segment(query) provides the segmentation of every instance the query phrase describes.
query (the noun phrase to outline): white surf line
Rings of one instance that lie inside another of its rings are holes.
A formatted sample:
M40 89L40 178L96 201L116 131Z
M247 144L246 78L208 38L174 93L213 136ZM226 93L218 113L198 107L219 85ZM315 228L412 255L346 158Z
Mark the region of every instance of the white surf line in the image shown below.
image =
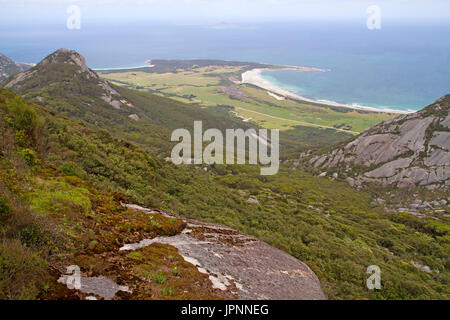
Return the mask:
M416 111L404 111L386 108L382 109L371 107L356 105L348 105L326 100L315 100L304 97L281 88L263 77L260 73L264 70L301 70L300 67L298 69L292 68L278 69L266 67L268 68L258 68L247 71L241 74L242 79L241 84L250 84L258 87L262 89L267 90L285 97L302 102L308 102L316 104L319 104L336 107L341 107L356 110L368 111L380 113L403 114L412 113ZM322 72L328 72L324 70L316 70L309 68L304 68L304 71L313 72L321 71Z
M281 120L298 123L299 124L306 126L321 128L323 128L332 129L337 131L349 133L357 135L361 133L360 132L350 131L345 130L336 128L334 127L316 124L301 121L283 118L274 116L259 112L239 107L235 107L235 109L243 110L248 112L257 114L269 117L274 119Z

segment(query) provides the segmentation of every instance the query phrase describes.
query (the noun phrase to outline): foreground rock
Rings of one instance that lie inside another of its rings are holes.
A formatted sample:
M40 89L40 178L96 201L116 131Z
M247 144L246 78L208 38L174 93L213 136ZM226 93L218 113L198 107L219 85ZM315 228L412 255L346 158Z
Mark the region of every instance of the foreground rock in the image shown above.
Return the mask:
M350 177L349 184L359 186L367 182L376 182L385 185L394 185L399 187L422 186L431 189L444 188L450 185L450 118L449 114L450 100L450 95L447 95L421 111L392 119L379 124L367 130L357 138L346 145L336 149L329 153L310 157L308 162L316 168L321 168L345 178Z
M180 234L170 237L160 237L144 240L138 243L128 244L122 247L120 251L135 250L157 243L166 244L176 247L185 260L197 266L200 272L208 274L214 288L222 290L229 290L240 299L275 299L300 300L325 299L319 281L314 273L306 264L284 252L254 238L241 234L230 228L210 223L206 223L188 219L183 219L187 224L187 228ZM156 212L141 207L129 206L129 208L146 212ZM169 214L160 212L165 215Z
M109 217L103 217L98 226L107 237L100 236L70 260L54 266L56 286L45 299L120 300L175 299L189 300L242 299L266 300L264 299L314 300L325 299L318 278L307 265L283 251L227 227L178 217L161 210L148 209L134 204L125 204L119 201L119 206L127 208Z

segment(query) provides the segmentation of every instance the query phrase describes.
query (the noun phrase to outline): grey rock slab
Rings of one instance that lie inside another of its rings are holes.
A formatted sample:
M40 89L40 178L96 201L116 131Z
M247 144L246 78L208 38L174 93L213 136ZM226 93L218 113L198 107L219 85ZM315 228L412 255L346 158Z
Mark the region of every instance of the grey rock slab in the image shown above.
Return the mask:
M183 219L187 224L187 229L180 234L170 237L159 237L152 239L146 239L138 243L125 245L120 250L134 250L157 243L167 244L176 247L185 260L193 264L202 272L208 274L214 288L235 290L239 299L255 299L260 300L269 299L308 300L325 299L318 279L314 273L306 264L286 253L265 243L224 226L187 219Z
M380 167L372 171L365 174L368 177L375 178L386 177L390 177L396 174L397 170L400 169L408 167L411 163L413 159L407 158L402 158L387 163Z
M429 157L425 158L424 161L425 165L430 166L439 166L450 165L450 152L445 151L440 149L436 149L431 153Z
M450 150L450 132L445 132L439 131L434 133L433 137L429 143L429 145L433 146L437 146L444 149L449 150Z

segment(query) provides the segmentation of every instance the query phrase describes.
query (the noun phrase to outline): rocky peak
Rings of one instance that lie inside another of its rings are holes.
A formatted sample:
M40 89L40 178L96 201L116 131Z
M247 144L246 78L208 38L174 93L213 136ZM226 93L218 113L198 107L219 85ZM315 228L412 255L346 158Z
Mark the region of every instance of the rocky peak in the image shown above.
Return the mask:
M450 95L446 95L431 105L416 113L401 115L370 128L351 142L328 153L313 156L308 159L309 163L316 168L323 168L322 176L334 174L340 177L346 178L349 183L359 186L367 182L376 182L386 185L395 185L399 187L422 186L432 189L450 186L450 118L449 114L450 100Z
M63 63L75 65L80 67L82 72L88 72L89 70L85 58L77 52L73 50L69 50L64 48L61 48L50 55L41 61L39 65L44 65L52 63Z
M73 94L79 94L84 95L84 91L92 93L96 91L97 97L116 109L120 109L124 105L128 107L133 107L132 104L125 100L108 82L103 79L94 71L89 68L84 57L76 51L63 48L56 51L45 58L35 67L25 72L20 73L8 82L5 87L21 93L29 92L31 90L42 89L59 85L63 91Z
M2 65L11 64L15 62L8 57L0 53L0 65Z

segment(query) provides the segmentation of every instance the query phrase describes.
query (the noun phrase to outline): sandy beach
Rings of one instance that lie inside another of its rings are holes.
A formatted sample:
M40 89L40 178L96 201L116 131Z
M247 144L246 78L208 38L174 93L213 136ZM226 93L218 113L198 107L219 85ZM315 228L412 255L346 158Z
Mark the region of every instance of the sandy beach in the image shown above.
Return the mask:
M242 74L242 84L250 84L254 85L263 89L282 96L288 98L296 100L327 105L331 106L342 107L358 110L363 110L377 112L395 113L404 114L409 112L396 110L386 109L379 109L371 107L349 105L337 103L332 101L322 100L315 100L304 97L291 92L275 85L268 80L261 76L261 72L264 70L281 70L279 69L262 69L260 68L247 71ZM312 72L326 72L326 71L319 69L303 67L289 67L284 70L298 70Z

